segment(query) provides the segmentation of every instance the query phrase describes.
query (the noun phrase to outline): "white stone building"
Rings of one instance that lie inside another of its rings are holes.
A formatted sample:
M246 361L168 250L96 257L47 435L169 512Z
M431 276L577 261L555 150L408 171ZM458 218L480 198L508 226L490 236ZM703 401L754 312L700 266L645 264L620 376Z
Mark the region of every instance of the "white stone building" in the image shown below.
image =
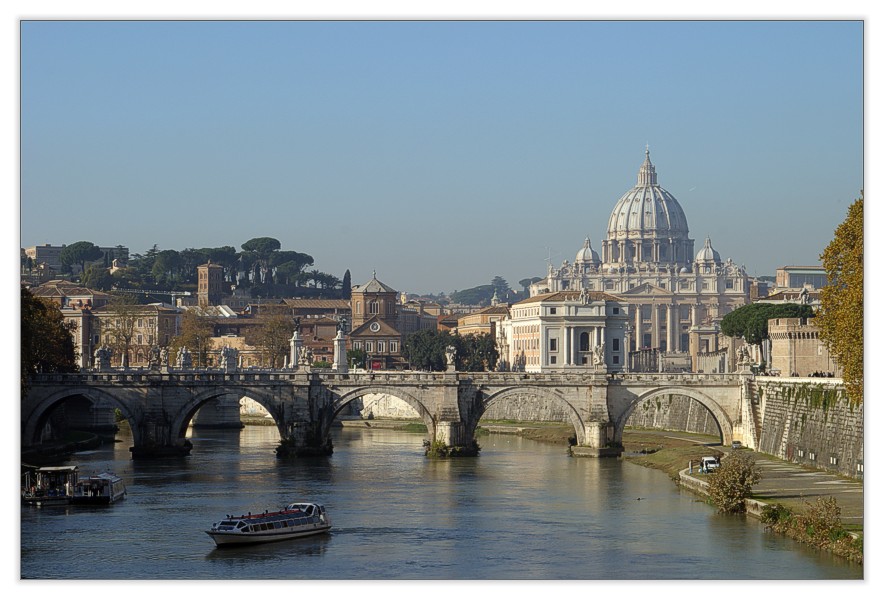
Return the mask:
M646 149L646 157L639 170L637 184L618 200L610 216L601 256L593 249L588 237L572 264L565 260L559 269L549 263L547 276L530 287L531 296L568 290L602 292L614 295L628 302L630 318L630 351L651 348L666 352L692 352L691 333L716 329L723 315L749 302L750 283L744 268L727 259L723 262L707 236L702 248L694 255L694 240L690 238L685 214L676 198L657 184L657 174ZM694 352L711 350L698 347L698 340L694 339Z
M622 371L626 362L628 313L624 302L608 294L583 290L548 293L526 299L511 305L509 318L497 322L497 345L500 356L497 370L535 372L587 369L615 372Z

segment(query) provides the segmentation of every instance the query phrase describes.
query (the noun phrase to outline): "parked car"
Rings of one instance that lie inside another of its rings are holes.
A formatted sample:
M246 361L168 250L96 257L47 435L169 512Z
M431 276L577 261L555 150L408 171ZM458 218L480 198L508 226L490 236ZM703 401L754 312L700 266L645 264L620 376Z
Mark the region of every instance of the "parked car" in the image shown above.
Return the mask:
M732 449L742 449L743 447L742 443L739 441L735 440L733 441L732 442Z
M720 467L720 463L717 457L709 456L705 457L702 457L700 463L700 469L701 473L709 473L719 468Z

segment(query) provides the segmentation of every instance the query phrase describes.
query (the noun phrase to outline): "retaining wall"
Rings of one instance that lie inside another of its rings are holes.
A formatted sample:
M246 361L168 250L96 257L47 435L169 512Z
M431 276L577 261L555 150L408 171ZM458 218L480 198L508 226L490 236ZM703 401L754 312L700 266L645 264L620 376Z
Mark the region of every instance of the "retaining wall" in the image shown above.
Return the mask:
M834 381L816 378L784 379L760 376L756 381L757 396L755 400L761 423L761 437L758 450L791 462L856 478L863 478L864 422L863 405L852 406L844 394L839 380Z

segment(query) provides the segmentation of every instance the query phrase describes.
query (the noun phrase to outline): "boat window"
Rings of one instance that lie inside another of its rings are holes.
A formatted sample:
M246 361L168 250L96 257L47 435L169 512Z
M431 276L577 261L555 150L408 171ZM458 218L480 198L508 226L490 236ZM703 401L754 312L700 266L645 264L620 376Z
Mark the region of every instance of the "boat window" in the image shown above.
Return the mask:
M233 526L235 522L226 520L224 521L222 521L221 524L223 526Z

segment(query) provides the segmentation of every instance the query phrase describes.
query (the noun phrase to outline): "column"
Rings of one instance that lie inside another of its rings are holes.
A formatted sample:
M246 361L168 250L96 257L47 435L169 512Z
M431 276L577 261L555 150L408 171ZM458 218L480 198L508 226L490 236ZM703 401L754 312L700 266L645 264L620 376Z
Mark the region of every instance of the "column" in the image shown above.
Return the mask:
M660 334L659 330L660 322L659 310L660 306L655 303L651 305L651 326L650 324L651 341L650 348L659 348Z
M643 342L642 317L642 306L643 305L639 304L634 305L635 309L634 321L635 323L635 345L637 351L642 347Z
M676 304L669 304L667 307L667 351L673 351L677 350L676 346L677 332L676 330L678 322L677 318L678 309Z

